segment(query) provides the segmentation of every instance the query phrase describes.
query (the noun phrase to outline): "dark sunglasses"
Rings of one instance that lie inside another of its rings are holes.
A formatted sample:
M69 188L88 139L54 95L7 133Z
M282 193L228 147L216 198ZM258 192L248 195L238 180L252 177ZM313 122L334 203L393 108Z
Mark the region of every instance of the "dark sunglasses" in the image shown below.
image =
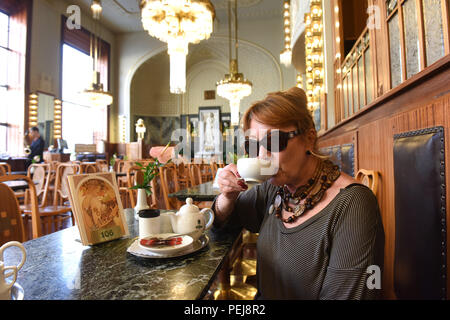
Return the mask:
M246 137L244 142L244 146L246 154L253 156L256 150L256 156L260 156L259 155L260 146L263 146L267 151L272 152L280 152L284 151L287 147L289 140L301 134L299 130L289 132L285 132L277 130L273 130L266 134L261 140L251 139ZM278 139L278 149L276 142Z

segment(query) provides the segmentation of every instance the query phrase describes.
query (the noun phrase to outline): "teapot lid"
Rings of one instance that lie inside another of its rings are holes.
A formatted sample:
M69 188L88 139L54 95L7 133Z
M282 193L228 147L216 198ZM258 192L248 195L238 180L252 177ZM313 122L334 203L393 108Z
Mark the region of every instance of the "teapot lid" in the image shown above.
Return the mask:
M191 198L187 198L186 200L186 204L181 207L180 209L180 213L191 212L199 212L199 208L195 205L193 203L193 199Z

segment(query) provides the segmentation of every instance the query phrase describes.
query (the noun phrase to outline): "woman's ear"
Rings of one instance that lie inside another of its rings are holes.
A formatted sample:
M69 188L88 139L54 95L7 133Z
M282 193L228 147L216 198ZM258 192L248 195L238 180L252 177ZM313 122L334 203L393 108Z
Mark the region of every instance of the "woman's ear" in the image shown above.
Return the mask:
M313 150L315 146L317 139L317 133L315 129L314 128L310 128L312 129L307 130L305 134L306 141L308 146L310 150Z

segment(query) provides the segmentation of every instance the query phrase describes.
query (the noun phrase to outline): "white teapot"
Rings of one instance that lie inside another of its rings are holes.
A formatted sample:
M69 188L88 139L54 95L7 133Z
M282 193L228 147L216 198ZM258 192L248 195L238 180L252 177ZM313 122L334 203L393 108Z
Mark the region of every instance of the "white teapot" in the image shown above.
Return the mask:
M172 228L175 233L182 234L186 234L192 237L194 241L198 240L203 234L207 230L211 229L214 219L214 213L211 209L207 208L200 211L198 207L193 204L192 198L186 198L186 205L182 206L179 211L175 215L174 213L170 214ZM206 215L208 218L206 219Z

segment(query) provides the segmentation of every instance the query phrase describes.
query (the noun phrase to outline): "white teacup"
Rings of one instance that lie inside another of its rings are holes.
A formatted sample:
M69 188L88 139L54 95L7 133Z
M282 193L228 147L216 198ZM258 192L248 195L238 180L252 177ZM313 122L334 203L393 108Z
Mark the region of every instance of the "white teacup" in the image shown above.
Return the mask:
M18 270L16 266L6 266L5 267L4 262L0 261L0 300L11 300L11 289L15 282L16 282ZM12 281L8 282L6 280L11 277L13 277ZM11 273L6 271L11 270Z
M237 163L237 168L240 175L247 183L261 183L267 180L275 174L276 172L275 168L272 167L272 163L267 160L263 160L256 158L240 158Z

